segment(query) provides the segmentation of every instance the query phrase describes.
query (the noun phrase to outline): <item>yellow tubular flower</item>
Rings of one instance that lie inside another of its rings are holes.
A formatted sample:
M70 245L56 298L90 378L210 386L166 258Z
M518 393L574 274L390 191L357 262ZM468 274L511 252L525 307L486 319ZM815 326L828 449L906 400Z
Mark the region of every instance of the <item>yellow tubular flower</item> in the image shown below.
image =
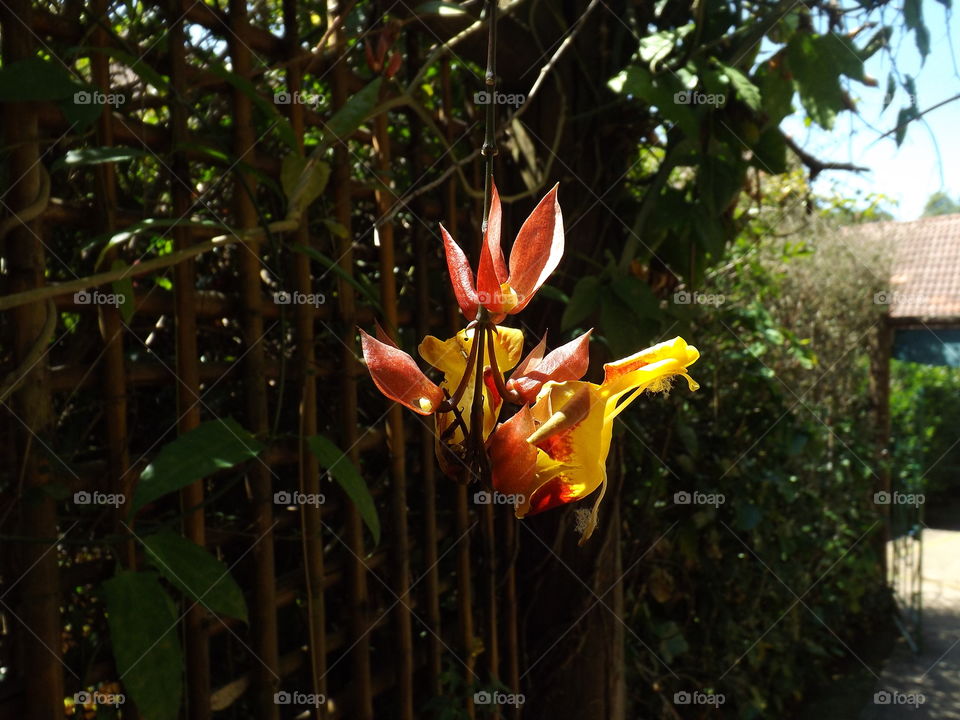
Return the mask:
M580 499L601 488L592 510L578 528L582 532L581 545L590 537L597 524L598 509L606 488L605 462L611 444L613 420L643 392L666 390L675 376L685 377L691 391L699 388L685 370L699 358L698 350L678 337L604 366L605 380L599 385L583 381L549 382L542 387L532 408L523 408L509 420L498 427L488 443L493 472L493 485L498 492L517 496L516 516L520 518Z
M464 376L475 336L475 329L464 329L448 340L442 341L432 336L427 336L418 348L421 357L445 376L439 386L450 395L454 394ZM446 432L457 418L453 412L436 414L436 452L439 464L444 473L451 477L458 477L463 471L463 466L446 450L461 446L465 438L464 429L458 426L445 437ZM518 329L497 326L494 341L496 360L501 373L512 369L520 359L523 347L523 333ZM487 439L495 425L502 400L490 381L485 383L484 391L483 438ZM474 393L474 383L471 377L457 404L460 415L466 428L470 427L470 414ZM484 365L490 365L490 358L485 356Z

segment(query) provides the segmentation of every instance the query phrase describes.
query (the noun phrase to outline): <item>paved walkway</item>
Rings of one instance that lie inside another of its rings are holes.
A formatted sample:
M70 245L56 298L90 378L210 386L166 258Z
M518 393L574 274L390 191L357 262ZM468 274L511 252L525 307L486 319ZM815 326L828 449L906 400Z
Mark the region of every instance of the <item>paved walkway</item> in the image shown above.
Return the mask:
M923 646L920 655L914 654L903 640L899 640L882 673L873 698L860 716L860 720L960 720L960 530L925 529L923 540Z

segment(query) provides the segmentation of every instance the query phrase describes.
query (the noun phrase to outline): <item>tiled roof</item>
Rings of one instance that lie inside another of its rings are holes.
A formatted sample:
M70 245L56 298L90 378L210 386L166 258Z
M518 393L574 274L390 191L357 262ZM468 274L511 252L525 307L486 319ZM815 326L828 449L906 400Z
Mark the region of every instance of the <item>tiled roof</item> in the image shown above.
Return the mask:
M890 244L893 260L889 301L891 318L960 319L960 213L926 218L905 222L884 222L864 224L845 228L845 234L855 234L867 240L881 240Z

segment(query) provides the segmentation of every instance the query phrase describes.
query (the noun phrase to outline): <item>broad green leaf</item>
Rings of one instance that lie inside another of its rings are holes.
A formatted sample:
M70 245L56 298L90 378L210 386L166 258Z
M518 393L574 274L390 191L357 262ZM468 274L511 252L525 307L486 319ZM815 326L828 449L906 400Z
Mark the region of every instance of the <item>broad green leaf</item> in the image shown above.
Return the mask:
M307 159L297 153L290 153L284 157L281 168L281 185L286 198L289 202L299 193L298 203L301 209L307 208L324 190L328 182L331 170L329 164L321 160Z
M645 347L657 324L655 320L644 319L629 305L622 301L615 292L604 292L600 302L600 329L614 357L625 357Z
M162 447L156 458L143 471L136 486L130 510L131 515L145 505L166 494L179 490L206 476L255 457L262 451L262 445L232 418L207 421Z
M892 71L888 76L885 96L883 99L882 111L886 110L892 102L894 96L896 92L896 81Z
M112 289L114 294L123 299L118 308L124 323L129 324L135 312L135 301L132 276L127 276L112 283ZM126 263L119 259L115 259L111 265L111 271L128 267Z
M348 495L373 536L375 545L380 543L381 529L374 501L362 476L351 460L333 442L322 434L308 438L308 446L317 458L321 466L328 471Z
M73 96L56 101L58 106L70 125L73 132L84 132L98 120L104 110L104 105L91 102L76 102ZM88 93L91 88L84 88Z
M922 0L904 0L903 11L904 23L908 29L914 31L916 44L923 60L929 54L930 46L930 38L929 31L923 20L922 9Z
M809 33L797 33L788 46L789 62L803 106L812 120L826 130L832 129L836 115L844 106L842 91L839 80L840 68L834 64L832 53L825 52L822 43L818 42L818 37Z
M325 125L324 130L329 141L339 140L343 142L359 128L362 123L366 121L377 104L383 77L377 77L349 99L331 118Z
M794 93L794 85L790 78L789 68L786 67L787 61L786 53L782 51L775 57L780 61L776 63L764 63L757 70L755 79L761 95L764 110L769 118L766 126L776 128L785 117L793 112L792 102Z
M195 221L167 218L148 218L129 226L122 231L100 235L94 238L88 243L87 248L93 248L105 243L98 257L96 266L99 267L103 260L107 250L116 245L127 241L134 237L141 235L152 234L157 230L164 228L170 228L178 226L191 227L221 228L226 229L221 223L209 221Z
M347 229L344 225L329 218L321 219L321 223L336 237L343 238L347 238L349 234Z
M247 623L248 617L247 606L242 591L230 573L226 565L203 548L176 533L165 531L144 537L142 540L147 552L147 560L154 567L171 583L192 599L218 615L240 619Z
M346 273L337 262L317 250L306 246L296 245L292 248L298 252L302 252L323 265L329 270L336 274L364 296L374 307L382 310L376 288L372 287L362 276L358 278Z
M148 572L123 571L102 584L114 660L118 675L128 693L139 709L142 717L148 720L178 720L182 690L183 660L178 639L178 617L175 605L160 583L157 574Z
M683 38L695 28L693 22L675 29L666 30L646 36L639 41L638 55L652 69L670 55Z
M730 82L740 100L750 108L755 111L761 110L761 97L759 88L745 75L737 69L720 63L720 66Z
M561 322L562 330L566 331L583 323L599 307L601 294L601 284L599 278L595 276L585 276L578 281L569 302L564 311Z
M895 138L897 146L901 145L905 137L909 123L915 120L919 117L919 112L916 104L903 108L899 111L895 131Z
M71 74L63 64L56 60L46 60L39 58L30 58L9 63L0 68L0 101L6 102L15 101L51 101L72 98L74 94L85 89Z
M547 284L542 285L538 291L538 296L560 302L565 305L570 302L569 296L558 288L557 287Z
M786 151L787 147L782 133L778 127L771 127L760 134L759 138L753 149L754 155L752 164L771 174L780 174L788 171Z
M63 167L94 165L113 162L118 162L130 160L148 155L145 150L123 146L115 146L113 147L101 147L77 149L71 150L52 164L51 170L55 171Z
M144 81L158 90L166 92L169 88L169 82L168 78L155 71L150 65L132 54L118 48L110 47L82 46L73 49L72 55L88 55L92 53L99 53L115 59L132 70Z
M260 111L275 124L281 138L288 147L295 150L298 146L297 140L289 121L285 116L281 114L273 102L269 101L262 96L255 85L248 79L228 70L222 66L214 63L207 66L208 70L227 82L247 96Z
M658 312L659 301L648 284L640 278L632 274L627 273L619 275L613 279L611 286L614 293L622 302L628 306L637 317L646 317L655 316Z

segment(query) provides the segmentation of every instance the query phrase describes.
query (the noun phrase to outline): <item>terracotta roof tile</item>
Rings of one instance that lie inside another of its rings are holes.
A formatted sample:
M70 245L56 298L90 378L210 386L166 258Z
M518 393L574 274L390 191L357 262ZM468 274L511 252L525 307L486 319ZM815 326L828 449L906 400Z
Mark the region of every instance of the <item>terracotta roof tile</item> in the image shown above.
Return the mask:
M960 213L926 218L905 222L880 222L844 228L844 234L857 235L867 240L881 239L891 243L893 264L891 275L890 316L894 318L916 317L933 319L960 318Z

